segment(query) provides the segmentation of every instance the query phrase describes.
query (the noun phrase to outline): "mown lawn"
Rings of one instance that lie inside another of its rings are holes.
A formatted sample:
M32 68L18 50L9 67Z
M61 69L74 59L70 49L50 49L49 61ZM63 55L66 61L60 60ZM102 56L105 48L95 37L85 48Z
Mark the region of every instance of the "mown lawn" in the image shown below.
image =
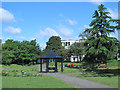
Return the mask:
M95 77L89 76L91 77L86 77L79 74L74 74L76 75L70 75L72 76L82 78L88 80L94 81L102 84L112 86L118 88L118 76L108 77L101 77L99 76Z
M2 71L2 88L74 88L76 87L72 86L69 84L60 80L57 78L47 75L42 75L45 73L38 73L41 71L37 68L39 67L31 67L25 66L16 68L12 68L8 66L7 67L8 69ZM24 71L24 74L21 73L21 71Z
M108 60L107 63L107 65L119 65L120 64L120 60Z
M47 75L43 75L42 77L2 77L2 88L76 88L67 83L62 81L57 78Z
M79 71L79 69L66 67L63 68L63 72L61 72L61 67L58 67L58 72L65 73L74 73L78 71Z

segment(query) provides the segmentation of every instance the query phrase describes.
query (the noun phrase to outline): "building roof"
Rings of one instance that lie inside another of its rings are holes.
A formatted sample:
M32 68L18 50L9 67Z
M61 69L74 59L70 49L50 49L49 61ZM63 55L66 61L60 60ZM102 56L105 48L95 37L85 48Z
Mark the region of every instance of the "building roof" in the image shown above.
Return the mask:
M66 40L60 40L63 41L80 41L85 40L87 39L83 39L75 40L70 39Z
M50 50L45 56L40 57L40 59L62 59L63 57L58 55L54 52L52 51L54 50Z

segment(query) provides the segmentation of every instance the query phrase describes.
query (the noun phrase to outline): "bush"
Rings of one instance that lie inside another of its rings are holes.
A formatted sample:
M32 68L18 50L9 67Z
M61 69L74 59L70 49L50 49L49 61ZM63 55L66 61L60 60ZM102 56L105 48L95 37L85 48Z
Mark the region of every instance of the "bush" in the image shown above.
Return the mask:
M7 72L2 72L2 76L9 76L9 73Z

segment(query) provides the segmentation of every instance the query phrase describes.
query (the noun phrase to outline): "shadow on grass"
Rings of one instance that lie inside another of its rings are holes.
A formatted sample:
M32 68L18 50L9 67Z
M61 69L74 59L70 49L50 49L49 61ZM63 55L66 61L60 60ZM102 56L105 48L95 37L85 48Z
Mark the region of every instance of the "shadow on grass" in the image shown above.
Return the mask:
M116 76L120 76L120 69L95 69L91 71L90 70L90 74L92 74L94 76L109 77ZM89 72L89 70L86 70L86 72Z

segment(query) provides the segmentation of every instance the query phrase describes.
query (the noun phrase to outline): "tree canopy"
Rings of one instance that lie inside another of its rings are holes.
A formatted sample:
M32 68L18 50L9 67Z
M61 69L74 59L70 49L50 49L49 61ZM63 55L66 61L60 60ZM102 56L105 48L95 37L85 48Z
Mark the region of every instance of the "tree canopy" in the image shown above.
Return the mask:
M41 52L41 50L39 46L36 41L37 40L31 40L30 42L28 41L22 41L22 42L11 40L13 39L8 39L2 46L2 63L4 64L8 64L8 65L13 63L16 64L22 64L20 65L28 64L32 64L36 63L38 59L40 56L39 56Z
M74 43L69 47L68 52L68 57L75 56L79 56L80 60L81 58L84 54L84 50L85 46L84 48L84 42L80 42L78 43Z
M113 26L114 25L110 23L112 23L118 20L113 20L109 14L110 14L110 12L106 12L107 8L105 8L103 4L102 4L98 6L98 10L95 10L95 11L92 18L94 18L89 25L92 28L88 28L83 32L85 33L89 33L89 36L85 42L86 47L87 46L85 50L85 57L84 59L86 63L98 63L102 61L106 62L106 60L115 58L116 56L117 50L118 40L116 38L110 37L109 36L111 32L115 32L116 29L118 29L118 24L117 24Z
M46 46L47 45L45 49L43 51L43 55L47 54L51 48L54 52L57 52L55 53L61 56L66 57L66 53L67 53L63 46L62 45L61 38L58 36L53 36L49 38L48 42L46 42Z

